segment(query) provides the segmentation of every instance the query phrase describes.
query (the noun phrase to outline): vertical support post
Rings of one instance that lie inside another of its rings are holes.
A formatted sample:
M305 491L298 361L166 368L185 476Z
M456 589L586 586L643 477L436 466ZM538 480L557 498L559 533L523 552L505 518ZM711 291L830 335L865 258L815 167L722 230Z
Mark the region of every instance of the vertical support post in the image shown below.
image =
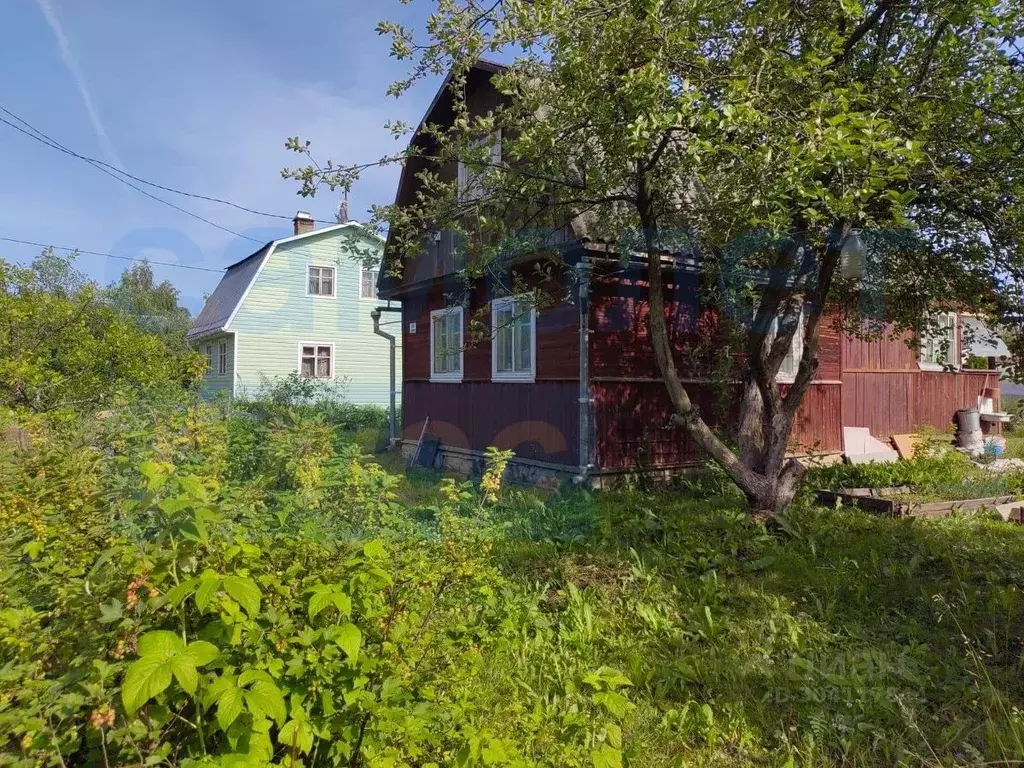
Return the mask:
M590 293L592 266L584 250L579 261L575 266L577 282L579 313L579 432L579 475L576 481L584 484L593 465L592 454L593 447L592 443L593 427L591 416L592 400L590 392L589 353L589 333Z

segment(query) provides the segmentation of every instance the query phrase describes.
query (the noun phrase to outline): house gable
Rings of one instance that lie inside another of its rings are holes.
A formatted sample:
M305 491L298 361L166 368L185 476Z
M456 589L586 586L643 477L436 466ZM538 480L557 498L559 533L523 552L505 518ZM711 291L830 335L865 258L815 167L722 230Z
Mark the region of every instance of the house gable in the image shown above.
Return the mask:
M262 387L264 380L287 375L299 369L303 346L328 347L332 350L331 379L344 387L344 395L353 402L386 402L389 372L389 346L386 340L374 334L370 311L379 303L375 296L361 296L363 258L368 254L381 252L382 240L358 224L347 224L276 241L228 323L228 330L234 333L237 346L237 379L242 391L252 392ZM309 293L310 267L330 271L330 292L327 296Z

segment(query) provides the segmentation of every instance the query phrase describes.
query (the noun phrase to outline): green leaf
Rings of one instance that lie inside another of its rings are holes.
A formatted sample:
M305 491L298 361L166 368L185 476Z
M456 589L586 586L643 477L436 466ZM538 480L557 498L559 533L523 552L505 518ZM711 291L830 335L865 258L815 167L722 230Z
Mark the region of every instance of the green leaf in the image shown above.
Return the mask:
M110 623L119 620L123 615L123 607L121 602L114 597L108 602L100 605L101 623Z
M185 643L178 634L165 630L155 630L142 635L139 639L137 649L139 655L143 657L150 656L157 656L168 659L181 653L185 650Z
M361 645L362 634L359 628L351 623L346 623L339 628L335 641L344 652L349 659L354 660L358 657L359 650Z
M136 661L129 667L121 687L122 701L126 711L130 714L134 713L137 709L166 689L171 682L172 674L167 659L152 654Z
M195 694L198 684L198 674L196 668L191 659L186 653L173 659L170 663L171 670L182 689L191 695Z
M237 686L232 685L225 686L216 700L217 708L217 721L222 730L226 730L237 718L241 713L243 706L243 693Z
M621 751L608 744L603 744L599 750L595 750L591 754L592 761L594 768L621 768L622 764Z
M272 718L279 724L283 723L287 715L284 697L271 676L263 670L250 669L243 672L238 679L238 685L247 689L245 693L246 703L253 714Z
M198 579L192 578L181 583L169 590L165 595L166 599L170 605L176 607L182 603L187 597L195 591Z
M262 594L255 582L248 578L230 575L223 578L223 586L225 590L233 599L237 601L251 618L258 613Z
M244 692L246 704L252 714L270 717L279 724L283 723L287 716L285 701L280 691L274 683L265 681L256 681Z
M203 613L221 584L221 580L217 575L204 574L200 579L198 587L195 594L195 602L197 609Z
M278 743L289 748L296 746L302 753L308 753L312 748L314 740L312 729L307 721L291 720L281 728L278 737Z
M216 659L220 654L219 649L214 645L206 641L198 640L189 644L185 652L195 666L200 667L210 663Z
M372 560L379 560L386 557L386 551L384 545L378 540L373 540L365 544L363 548L363 552L366 557Z
M312 620L324 610L332 606L336 607L342 616L348 616L351 612L351 600L339 585L319 585L314 588L307 608L309 617Z

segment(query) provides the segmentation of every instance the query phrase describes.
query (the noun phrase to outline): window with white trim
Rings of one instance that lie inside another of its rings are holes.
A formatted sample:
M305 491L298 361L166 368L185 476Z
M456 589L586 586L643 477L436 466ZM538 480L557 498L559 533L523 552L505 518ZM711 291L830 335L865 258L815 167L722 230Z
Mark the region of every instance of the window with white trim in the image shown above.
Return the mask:
M228 344L222 341L219 345L219 360L218 371L219 375L227 375Z
M945 312L927 316L926 321L927 325L920 338L919 361L922 368L937 370L941 370L947 367L958 367L956 344L956 314L952 312Z
M335 268L326 266L308 266L308 277L307 294L311 296L335 297Z
M305 378L331 378L333 374L333 346L329 344L302 344L300 351L300 375Z
M213 363L214 359L213 354L213 348L212 344L207 344L206 349L207 365L206 367L208 372L212 373L213 369Z
M514 380L533 381L535 376L535 309L531 297L507 297L492 301L492 377L497 380Z
M489 147L489 153L484 165L474 164L467 164L460 160L458 164L457 188L459 200L465 202L470 202L480 199L484 192L482 181L483 177L491 167L500 165L502 161L502 135L500 127L496 132L479 138L470 142L470 148L474 151L484 147Z
M369 268L362 266L360 270L360 299L377 299L378 268Z
M789 351L780 365L776 380L785 383L794 381L803 355L804 339L804 328L805 320L803 308L801 308L796 330L793 335ZM779 331L780 319L777 315L773 320L769 335L769 344L773 343Z
M431 312L430 342L431 346L431 379L461 381L463 370L463 349L462 345L463 313L462 307L452 307Z

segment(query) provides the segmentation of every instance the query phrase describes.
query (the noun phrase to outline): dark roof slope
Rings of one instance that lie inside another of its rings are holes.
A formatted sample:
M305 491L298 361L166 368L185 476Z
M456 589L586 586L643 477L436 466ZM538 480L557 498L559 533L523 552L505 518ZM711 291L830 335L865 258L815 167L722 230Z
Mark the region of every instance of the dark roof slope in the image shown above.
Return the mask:
M254 278L273 243L269 243L248 257L230 266L213 293L208 299L200 314L196 317L186 337L191 340L223 330Z

